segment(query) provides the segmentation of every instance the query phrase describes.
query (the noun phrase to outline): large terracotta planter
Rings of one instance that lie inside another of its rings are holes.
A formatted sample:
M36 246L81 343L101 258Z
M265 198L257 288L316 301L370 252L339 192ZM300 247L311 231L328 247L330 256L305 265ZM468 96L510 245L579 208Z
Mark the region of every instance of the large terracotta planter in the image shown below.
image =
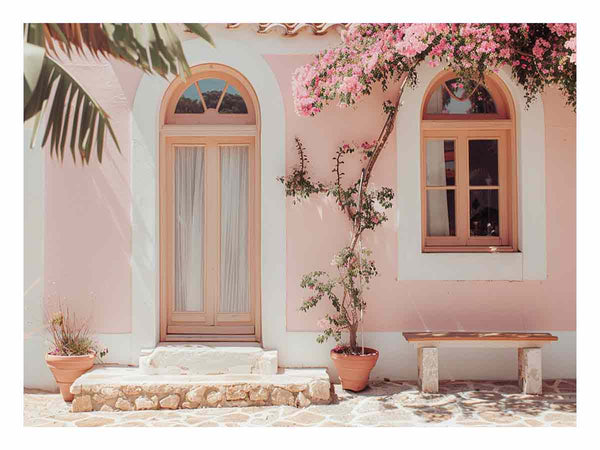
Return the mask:
M332 350L330 355L338 372L342 385L342 389L358 392L363 390L367 386L370 373L377 361L379 354L377 350L364 347L365 355L349 355L341 353L337 353Z
M93 366L95 355L91 354L82 356L59 356L46 354L45 361L52 372L57 383L64 400L70 403L74 397L70 392L70 387L76 379L87 371Z

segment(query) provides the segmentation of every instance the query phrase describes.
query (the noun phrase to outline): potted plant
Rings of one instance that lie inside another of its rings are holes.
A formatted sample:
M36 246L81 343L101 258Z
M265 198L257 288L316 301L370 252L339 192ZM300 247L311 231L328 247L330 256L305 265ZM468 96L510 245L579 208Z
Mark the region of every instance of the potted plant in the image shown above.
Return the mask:
M343 389L359 392L367 386L370 373L377 361L379 354L378 350L359 345L357 341L358 331L366 305L363 295L363 289L368 289L368 284L372 276L376 276L377 272L373 259L369 259L370 251L364 248L354 251L349 247L344 247L334 258L332 264L337 268L337 273L334 277L322 271L311 272L303 277L301 287L315 291L303 304L300 309L306 311L315 306L321 299L326 298L331 302L336 312L332 314L328 314L318 322L323 334L318 336L317 342L322 343L332 336L338 344L330 352L330 356L338 372ZM343 332L347 332L349 340L346 344L343 340ZM337 290L341 295L336 294Z
M387 220L385 210L391 208L394 194L390 188L366 189L366 177L370 172L361 171L360 178L348 187L343 186L342 182L344 174L341 170L344 157L355 152L360 152L364 161L372 156L376 142L364 142L360 146L345 144L339 147L336 153L335 166L332 171L335 175L335 181L328 185L312 182L307 170L308 160L302 142L296 137L296 143L300 164L287 176L278 178L285 186L286 195L293 197L294 204L307 198L312 194L319 193L334 197L339 207L347 216L351 223L352 230L350 243L342 248L333 258L332 264L336 269L336 275L331 275L323 271L314 271L307 274L301 280L301 287L311 290L311 294L303 303L299 310L305 312L316 306L320 301L327 299L335 311L326 315L318 322L322 332L317 339L320 344L333 337L338 345L330 351L330 355L338 372L343 388L355 391L361 391L367 386L370 372L375 365L379 356L379 351L358 344L357 337L366 307L365 293L372 278L378 273L370 251L363 247L360 239L364 230L372 230ZM348 333L348 341L344 342L344 333Z
M47 324L51 337L51 347L45 358L47 364L53 374L64 400L70 403L75 396L70 392L70 387L76 379L87 371L93 366L95 359L100 359L108 353L108 349L100 347L98 343L91 337L86 321L78 322L75 316L65 307L59 304L57 312L51 314L47 320Z

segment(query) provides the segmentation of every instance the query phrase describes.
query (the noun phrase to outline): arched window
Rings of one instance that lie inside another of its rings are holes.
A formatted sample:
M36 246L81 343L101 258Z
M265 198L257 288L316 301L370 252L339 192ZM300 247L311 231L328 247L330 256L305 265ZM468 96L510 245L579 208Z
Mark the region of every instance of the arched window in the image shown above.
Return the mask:
M468 82L460 81L453 73L445 72L434 79L426 93L422 108L421 135L422 249L426 252L458 252L517 251L516 174L514 115L509 92L495 75L486 76L485 83Z
M223 71L205 70L192 75L189 79L181 81L171 94L166 109L165 124L198 125L256 125L256 113L253 103L252 95L242 79L237 78L234 74Z
M250 83L240 74L231 68L217 64L205 64L192 68L192 75L186 79L177 78L166 91L161 110L160 157L161 334L161 341L184 340L206 341L207 340L260 341L260 291L259 287L260 209L260 154L258 101Z

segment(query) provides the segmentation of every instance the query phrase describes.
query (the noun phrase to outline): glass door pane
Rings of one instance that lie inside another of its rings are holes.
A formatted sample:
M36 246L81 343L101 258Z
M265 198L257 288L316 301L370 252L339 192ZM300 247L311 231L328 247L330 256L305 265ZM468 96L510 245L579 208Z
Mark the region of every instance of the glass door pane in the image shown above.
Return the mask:
M204 147L198 146L188 147L175 147L174 170L174 188L175 206L174 235L175 239L174 258L174 283L175 311L197 312L204 311L204 204L205 200L204 185Z
M250 311L249 290L248 235L248 145L243 145L220 146L221 185L220 190L221 205L220 254L220 294L219 311L225 313L246 313Z

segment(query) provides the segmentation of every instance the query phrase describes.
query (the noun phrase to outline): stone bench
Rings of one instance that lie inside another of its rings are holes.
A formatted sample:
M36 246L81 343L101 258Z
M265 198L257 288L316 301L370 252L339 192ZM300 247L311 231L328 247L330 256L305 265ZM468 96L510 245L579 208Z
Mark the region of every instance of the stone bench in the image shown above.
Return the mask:
M518 374L519 384L524 394L542 394L542 346L551 342L559 340L558 338L548 333L489 332L406 332L402 334L406 340L417 347L418 365L418 381L421 391L425 393L438 393L439 388L438 363L438 347L467 347L514 348L518 349Z

